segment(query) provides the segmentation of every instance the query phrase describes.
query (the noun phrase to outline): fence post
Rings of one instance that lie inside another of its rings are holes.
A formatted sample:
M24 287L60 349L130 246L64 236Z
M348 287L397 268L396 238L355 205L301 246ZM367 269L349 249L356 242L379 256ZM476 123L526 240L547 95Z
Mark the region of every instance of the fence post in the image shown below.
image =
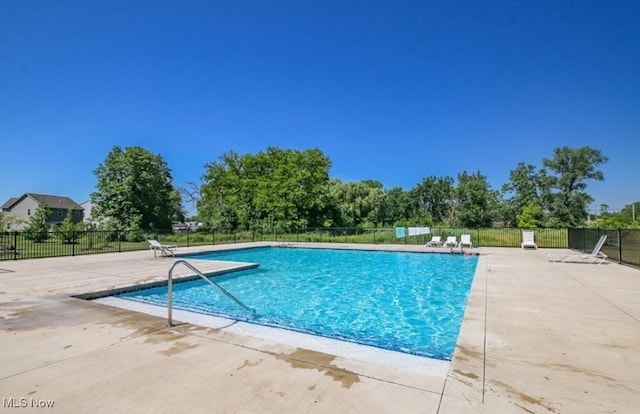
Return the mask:
M619 256L618 263L621 264L622 264L622 235L620 226L617 230L618 242L618 258Z
M14 250L14 260L17 260L17 254L18 248L17 239L18 233L16 230L13 235L14 235L14 240L13 244Z
M373 232L373 244L376 244L376 230L374 227Z
M187 230L187 247L190 247L190 236L191 230L189 227Z
M75 256L75 252L76 236L75 231L72 230L71 234L72 252L72 256Z

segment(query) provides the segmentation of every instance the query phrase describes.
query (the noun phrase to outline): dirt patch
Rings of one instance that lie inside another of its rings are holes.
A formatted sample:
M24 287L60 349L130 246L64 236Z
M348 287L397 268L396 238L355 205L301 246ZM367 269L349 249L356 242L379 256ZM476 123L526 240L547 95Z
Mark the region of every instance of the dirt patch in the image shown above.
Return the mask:
M191 344L184 342L178 341L169 348L165 350L159 351L158 352L164 355L169 356L175 355L175 354L186 351L186 350L195 348L199 346L199 344Z
M355 383L360 382L359 376L352 372L336 366L333 363L336 356L310 350L297 348L293 353L286 355L276 355L277 358L290 364L293 368L310 369L315 369L332 378L333 380L341 383L343 388L349 388Z
M475 359L481 359L483 356L481 352L473 351L459 345L457 345L456 349L468 358Z
M546 364L541 366L547 366L553 368L557 368L576 373L582 374L587 376L594 377L602 379L613 382L616 382L616 379L598 372L589 369L577 367L565 364L559 364L553 363L555 364Z
M165 342L169 342L176 341L183 338L188 335L183 333L172 331L173 330L162 329L149 334L145 339L145 343L157 344ZM149 329L154 329L152 328L142 327L138 331L143 332ZM134 333L129 336L138 336Z
M263 361L262 357L261 359L255 362L250 362L249 360L245 360L244 364L237 368L238 371L244 368L249 367L254 367L258 365L263 362Z
M453 372L471 379L476 380L480 379L480 376L474 373L468 372L464 372L457 369L454 369Z
M553 407L546 401L542 398L537 398L527 394L521 391L516 389L511 385L498 380L491 380L490 382L496 386L500 387L503 391L512 395L519 400L516 402L511 401L513 404L528 412L536 412L530 410L524 406L518 403L521 402L526 403L531 405L535 405L545 409L551 413L561 413ZM496 388L491 390L494 392L497 392Z

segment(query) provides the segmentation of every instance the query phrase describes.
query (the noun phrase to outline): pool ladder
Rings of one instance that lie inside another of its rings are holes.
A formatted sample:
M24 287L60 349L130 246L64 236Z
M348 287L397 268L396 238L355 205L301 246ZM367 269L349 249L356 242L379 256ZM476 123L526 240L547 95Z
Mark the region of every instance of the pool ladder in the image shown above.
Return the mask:
M167 326L170 327L174 326L172 319L172 304L173 278L172 273L174 269L178 264L182 264L193 271L203 279L216 288L246 311L251 312L254 316L255 311L247 306L224 288L206 276L196 268L185 260L180 259L180 260L175 261L168 271L168 321Z

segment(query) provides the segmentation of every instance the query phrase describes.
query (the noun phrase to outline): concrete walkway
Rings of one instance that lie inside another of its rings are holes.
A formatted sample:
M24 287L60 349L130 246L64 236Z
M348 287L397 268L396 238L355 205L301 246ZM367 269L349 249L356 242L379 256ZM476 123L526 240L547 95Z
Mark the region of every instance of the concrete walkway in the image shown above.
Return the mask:
M447 375L437 375L342 357L272 341L187 323L167 329L165 319L71 297L82 294L164 279L172 259L154 259L150 251L33 260L0 262L0 412L23 406L16 412L100 413L488 413L638 413L640 405L640 377L637 364L640 353L640 271L610 262L599 266L575 263L548 263L545 250L479 248L481 255L455 353ZM196 266L207 272L232 267L231 263L194 260ZM357 245L361 248L423 250L420 246ZM190 273L184 268L176 268L178 275ZM203 250L199 248L182 249L182 253ZM266 243L246 243L241 246L254 246Z

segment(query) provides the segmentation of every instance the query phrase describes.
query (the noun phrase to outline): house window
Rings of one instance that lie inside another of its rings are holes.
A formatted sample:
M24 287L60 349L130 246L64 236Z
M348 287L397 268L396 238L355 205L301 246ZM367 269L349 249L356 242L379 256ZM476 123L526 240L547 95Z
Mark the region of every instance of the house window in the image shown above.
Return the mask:
M59 217L62 217L63 215L63 211L62 209L58 209L58 213Z
M31 214L31 209L28 209L27 211L27 215L30 216Z

